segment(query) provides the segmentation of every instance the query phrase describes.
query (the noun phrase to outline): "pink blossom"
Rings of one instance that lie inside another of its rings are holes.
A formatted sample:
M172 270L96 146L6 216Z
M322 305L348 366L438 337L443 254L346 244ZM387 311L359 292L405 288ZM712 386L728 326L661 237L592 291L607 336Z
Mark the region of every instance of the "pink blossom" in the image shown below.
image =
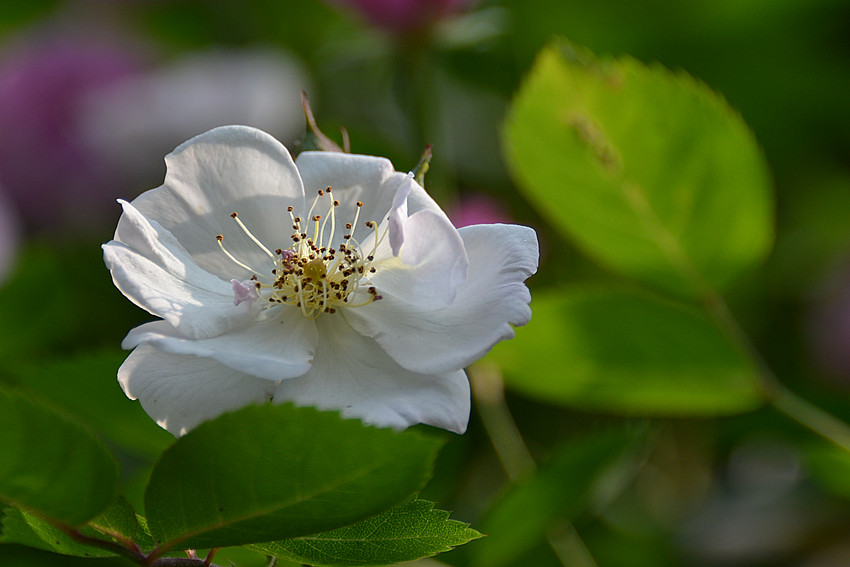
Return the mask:
M454 208L449 211L449 216L455 226L459 228L466 226L481 224L504 223L510 222L510 216L500 204L495 200L488 196L480 194L466 196L461 198Z
M133 73L136 67L134 55L125 50L104 42L63 37L49 37L28 41L11 48L0 65L0 178L27 225L37 228L59 224L91 225L98 212L111 209L117 183L107 164L91 153L80 141L77 119L77 111L82 99L91 91Z

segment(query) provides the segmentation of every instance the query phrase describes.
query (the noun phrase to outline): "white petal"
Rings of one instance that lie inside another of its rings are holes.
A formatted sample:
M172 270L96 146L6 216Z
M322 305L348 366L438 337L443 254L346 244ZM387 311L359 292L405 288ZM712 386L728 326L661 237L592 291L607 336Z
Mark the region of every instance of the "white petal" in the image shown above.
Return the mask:
M150 343L165 352L213 359L230 368L261 378L276 381L302 375L310 369L313 360L314 346L318 341L317 331L313 322L307 319L295 308L281 308L279 313L241 328L213 338L194 340L183 337L164 321L143 324L131 330L122 343L123 348L130 349L144 343Z
M403 222L405 239L397 257L389 256L386 243L376 254L375 274L368 278L384 298L392 297L401 302L418 305L432 309L450 304L454 299L457 288L467 278L467 267L469 262L463 241L455 228L445 217L428 210L421 210Z
M334 198L341 202L335 213L337 220L337 235L342 235L342 227L347 222L352 222L355 215L356 202L360 201L364 204L360 211L358 226L355 227L355 238L362 242L368 233L368 229L364 229L364 222L371 221L381 224L393 207L397 195L401 190L405 198L407 194L416 184L407 174L396 172L391 162L385 158L329 152L318 152L308 151L300 154L296 161L304 186L308 203L318 191L332 186ZM404 206L403 212L406 217L406 198L399 204Z
M166 157L167 172L163 185L139 196L133 203L145 216L158 222L173 234L201 267L229 281L233 278L245 280L253 273L238 266L222 253L216 240L216 235L224 235L224 246L239 260L257 270L271 269L271 261L264 251L247 236L230 216L235 211L252 233L270 250L290 245L291 225L286 208L291 205L298 210L303 209L303 187L296 167L287 149L275 139L259 130L242 126L228 126L213 129L186 142ZM124 242L124 228L120 222L114 239Z
M537 270L538 246L535 232L530 228L513 225L475 225L460 229L469 259L468 278L458 289L453 304L435 309L405 302L394 296L387 296L362 308L345 310L345 316L357 331L373 338L401 365L414 372L441 373L467 366L487 353L497 342L515 336L511 325L524 325L531 319L530 294L523 282Z
M182 435L202 422L252 403L261 403L270 399L276 385L272 382L244 374L221 365L210 359L164 353L149 345L142 345L133 351L118 370L118 380L129 399L138 399L145 410L159 425L175 435Z
M149 221L132 205L122 201L124 209L121 222L123 242L112 241L103 246L105 262L117 287L133 302L153 314L163 318L185 336L196 338L215 336L245 321L251 314L250 305L234 306L231 285L197 266L190 255L168 231L154 221Z
M407 199L408 211L411 215L421 210L428 210L448 218L446 214L427 192L419 184L414 182Z
M313 405L323 409L339 409L344 417L357 417L370 424L400 429L419 423L424 423L461 433L466 430L470 408L469 384L463 371L454 371L432 375L415 373L400 367L371 339L359 335L338 317L321 317L317 322L322 337L313 368L303 376L282 382L275 393L274 402L291 401L300 405Z

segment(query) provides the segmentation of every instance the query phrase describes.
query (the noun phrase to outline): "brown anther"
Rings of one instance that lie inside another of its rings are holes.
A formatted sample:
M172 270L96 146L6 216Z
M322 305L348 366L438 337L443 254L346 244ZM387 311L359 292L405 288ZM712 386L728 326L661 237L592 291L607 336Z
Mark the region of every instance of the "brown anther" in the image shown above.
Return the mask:
M220 235L216 235L216 239L219 241L223 241L223 235L219 234Z
M357 201L356 204L357 207L362 207L363 205L362 201Z
M238 217L238 213L236 212L234 212L230 214L231 218L236 218Z
M314 215L312 218L313 221L319 221L321 219L321 215Z
M335 200L334 199L333 204L335 207L340 206L340 202L337 200Z
M292 212L294 211L294 207L292 206L288 206L287 209L288 212Z

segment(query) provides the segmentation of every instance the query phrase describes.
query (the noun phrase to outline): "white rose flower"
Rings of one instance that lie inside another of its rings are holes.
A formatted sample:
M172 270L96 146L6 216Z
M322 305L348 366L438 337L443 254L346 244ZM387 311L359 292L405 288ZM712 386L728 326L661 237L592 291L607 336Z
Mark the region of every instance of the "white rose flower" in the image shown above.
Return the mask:
M201 422L242 406L271 400L340 410L343 416L360 418L367 423L399 429L421 422L461 433L466 430L470 407L469 386L463 368L484 355L495 343L513 336L512 326L530 321L530 294L523 281L537 270L538 241L532 228L513 225L474 225L457 230L422 187L383 158L326 152L303 152L294 163L286 148L266 133L243 125L217 128L187 141L166 157L167 171L164 184L126 203L113 240L103 246L105 261L118 288L134 303L162 319L133 328L122 345L133 350L119 370L118 379L128 397L139 400L148 414L171 433L180 436Z

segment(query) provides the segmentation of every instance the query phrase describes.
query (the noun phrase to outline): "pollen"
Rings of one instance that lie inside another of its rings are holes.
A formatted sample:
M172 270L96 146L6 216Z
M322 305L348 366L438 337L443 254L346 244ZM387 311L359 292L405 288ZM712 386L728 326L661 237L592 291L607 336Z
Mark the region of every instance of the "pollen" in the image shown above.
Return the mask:
M315 319L323 313L334 314L342 307L362 307L382 298L368 279L379 270L374 265L376 251L388 232L386 227L381 231L379 223L371 220L358 225L363 202L357 201L353 218L339 224L341 234L337 234L337 208L341 205L337 195L332 195L332 187L319 190L306 216L299 216L292 205L285 210L289 217L286 221L292 231L288 248L277 247L273 252L254 235L236 212L230 215L233 220L248 237L271 261L266 269L255 269L234 256L225 248L222 235L216 235L219 247L230 260L253 274L251 278L266 309L282 306L291 306L300 310L305 317ZM363 244L356 238L366 232ZM339 238L339 244L334 244L334 237Z

